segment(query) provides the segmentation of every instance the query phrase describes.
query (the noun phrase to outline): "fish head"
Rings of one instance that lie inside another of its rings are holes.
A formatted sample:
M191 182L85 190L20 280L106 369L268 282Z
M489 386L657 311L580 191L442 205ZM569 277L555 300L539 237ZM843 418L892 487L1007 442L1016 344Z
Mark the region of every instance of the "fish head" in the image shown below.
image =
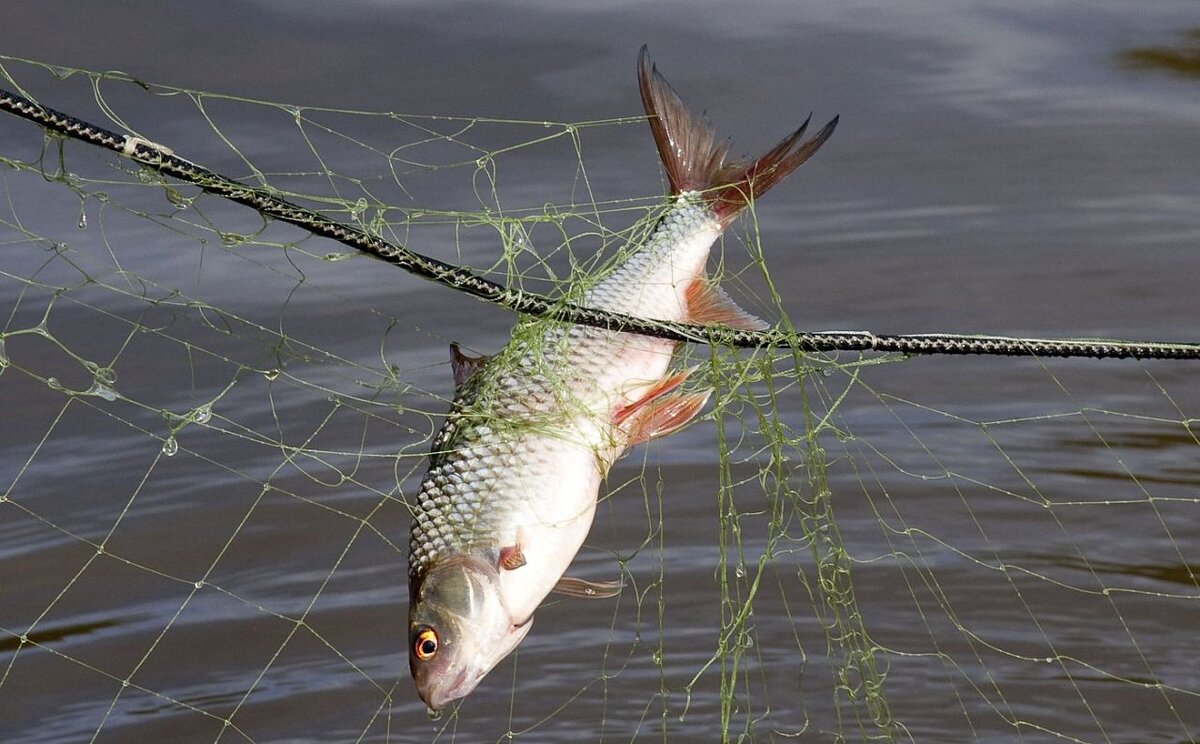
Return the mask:
M447 704L470 693L484 676L519 644L532 626L532 617L522 618L515 624L502 599L499 572L496 562L468 556L455 556L433 564L419 580L411 594L409 626L409 650L410 670L421 698L431 710L439 710Z

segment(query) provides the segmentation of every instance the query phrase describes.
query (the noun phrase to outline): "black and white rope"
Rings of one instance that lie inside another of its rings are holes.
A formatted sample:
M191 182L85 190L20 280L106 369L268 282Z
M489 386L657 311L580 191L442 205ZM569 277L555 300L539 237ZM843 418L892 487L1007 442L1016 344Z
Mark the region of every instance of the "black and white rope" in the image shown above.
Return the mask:
M1200 359L1200 343L1138 342L1098 339L1043 339L944 334L888 335L857 331L798 332L778 329L755 331L648 320L574 305L493 282L464 268L431 258L286 200L263 189L247 186L175 155L170 149L138 137L120 134L48 108L16 94L0 89L0 109L33 122L56 134L94 144L130 158L161 173L196 186L205 191L249 207L262 214L337 241L417 275L522 314L552 318L573 323L676 340L704 343L719 342L745 348L782 347L808 352L856 351L895 352L913 355L980 355L1159 359Z

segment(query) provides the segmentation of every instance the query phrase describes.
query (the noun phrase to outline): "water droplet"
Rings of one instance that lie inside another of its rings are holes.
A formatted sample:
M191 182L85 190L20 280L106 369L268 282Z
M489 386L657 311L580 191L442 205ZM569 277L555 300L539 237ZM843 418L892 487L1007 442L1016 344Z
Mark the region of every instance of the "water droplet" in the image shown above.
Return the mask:
M203 405L193 411L191 417L194 422L201 424L205 424L209 422L212 416L212 412L211 405Z
M86 212L81 212L80 217L77 225L80 230L86 230L87 226L87 217Z
M59 381L54 377L49 377L46 381L46 385L50 388L56 390L62 390L63 387Z
M822 368L820 372L822 376L827 377L831 377L834 373L834 368L826 366Z
M746 571L744 565L740 564L735 568L735 574L737 578L741 579L746 577Z
M118 394L109 386L97 382L88 390L86 394L96 396L108 401L114 401L118 398Z
M661 649L658 649L653 652L652 657L652 662L657 666L662 666L663 662L663 655Z
M194 586L196 589L200 589L204 586L204 581L202 580L198 580L194 582Z
M178 445L177 441L173 435L169 435L163 443L162 448L162 453L168 457L174 456L178 451Z
M273 381L279 377L280 371L279 369L272 369L264 372L263 375L268 381Z
M428 717L432 721L437 721L441 719L442 715L441 711L436 710L432 708L427 708L426 712Z
M3 337L0 337L0 370L8 366L10 362L6 350L5 341Z

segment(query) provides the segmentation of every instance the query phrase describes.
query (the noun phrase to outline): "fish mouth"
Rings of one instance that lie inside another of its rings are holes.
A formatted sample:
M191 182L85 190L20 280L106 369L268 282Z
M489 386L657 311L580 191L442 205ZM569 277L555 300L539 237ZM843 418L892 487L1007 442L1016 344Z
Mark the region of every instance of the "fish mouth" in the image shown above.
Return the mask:
M532 616L519 625L511 626L509 646L507 650L483 669L470 665L465 666L457 672L427 689L418 689L419 695L431 711L437 712L447 705L470 694L493 667L506 657L511 650L521 641L531 628Z
M474 670L468 667L463 669L453 676L446 685L438 685L438 689L430 690L428 697L422 695L422 699L431 710L437 711L454 701L464 697L472 692L484 675L474 673Z

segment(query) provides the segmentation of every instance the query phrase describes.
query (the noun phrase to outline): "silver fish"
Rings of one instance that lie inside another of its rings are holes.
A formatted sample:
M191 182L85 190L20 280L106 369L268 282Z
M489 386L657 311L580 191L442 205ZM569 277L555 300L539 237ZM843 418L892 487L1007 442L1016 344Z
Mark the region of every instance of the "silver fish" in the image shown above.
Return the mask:
M630 446L677 431L699 414L711 391L681 391L690 371L669 369L677 342L543 320L525 320L515 329L513 338L494 358L470 357L451 347L457 392L452 408L433 444L429 469L416 500L410 534L410 668L421 698L433 712L464 696L529 633L534 611L552 589L583 597L613 596L621 587L563 576L591 527L599 487L613 462ZM808 122L754 162L725 163L729 144L717 141L707 123L692 116L642 48L637 69L641 96L671 188L670 207L644 245L584 291L580 304L645 318L759 328L765 324L737 307L705 274L711 245L744 207L808 159L834 131L836 117L810 140L802 141Z

